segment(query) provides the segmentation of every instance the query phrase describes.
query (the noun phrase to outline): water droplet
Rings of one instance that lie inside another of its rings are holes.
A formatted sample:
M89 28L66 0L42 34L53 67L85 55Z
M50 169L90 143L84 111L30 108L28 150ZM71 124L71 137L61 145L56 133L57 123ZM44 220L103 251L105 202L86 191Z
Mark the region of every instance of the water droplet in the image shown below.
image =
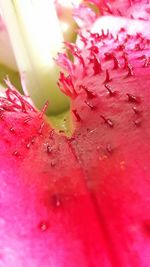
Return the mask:
M9 130L10 132L14 134L15 132L15 128L13 127L12 126Z
M135 114L140 115L142 111L138 109L136 109L138 108L134 106L133 108L132 108L135 113Z
M125 169L125 161L121 161L120 164L120 169L123 170Z
M110 127L113 127L114 125L112 121L113 120L107 119L106 122Z
M59 208L62 204L62 200L59 194L56 194L52 195L52 203L55 207Z
M30 142L26 144L26 148L29 149L30 149L31 145L31 142Z
M18 151L17 150L12 153L12 155L16 156L14 157L19 157L19 155L20 155Z
M139 119L134 120L134 124L137 126L141 126L142 122L142 118L137 118Z
M46 221L41 221L38 226L39 229L43 232L47 231L49 227L49 223Z
M31 139L31 144L34 144L36 139L36 137L34 135Z
M106 148L107 152L112 153L113 151L112 147L109 143Z

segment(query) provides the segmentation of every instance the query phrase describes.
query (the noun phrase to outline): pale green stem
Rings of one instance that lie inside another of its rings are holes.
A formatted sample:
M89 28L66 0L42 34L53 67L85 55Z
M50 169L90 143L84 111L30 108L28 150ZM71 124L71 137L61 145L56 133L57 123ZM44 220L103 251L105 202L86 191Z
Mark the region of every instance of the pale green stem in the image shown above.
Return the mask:
M47 111L54 114L59 113L68 108L69 104L68 100L60 91L57 85L58 76L59 70L53 59L62 48L63 39L53 0L0 0L0 4L5 21L7 27L14 52L18 66L22 79L24 90L27 90L26 94L30 95L31 98L36 106L41 109L45 102L49 99L49 110Z

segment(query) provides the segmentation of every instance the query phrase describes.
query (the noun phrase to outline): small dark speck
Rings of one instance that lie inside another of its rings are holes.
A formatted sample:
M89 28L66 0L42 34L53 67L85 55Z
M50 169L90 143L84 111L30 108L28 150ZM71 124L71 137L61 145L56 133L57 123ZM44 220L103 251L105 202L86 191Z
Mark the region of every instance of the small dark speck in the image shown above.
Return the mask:
M62 199L60 195L58 194L53 194L51 198L53 206L57 208L59 208L62 204Z
M52 145L51 147L48 143L47 146L46 150L48 154L51 154L53 149L52 150Z

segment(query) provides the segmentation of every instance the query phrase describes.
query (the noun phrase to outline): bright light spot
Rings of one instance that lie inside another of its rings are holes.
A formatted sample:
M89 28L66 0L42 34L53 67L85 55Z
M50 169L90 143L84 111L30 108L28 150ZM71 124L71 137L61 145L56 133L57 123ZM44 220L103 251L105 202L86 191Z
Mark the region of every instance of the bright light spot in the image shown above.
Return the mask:
M8 0L0 0L1 9L3 13L13 49L17 63L18 68L22 79L23 88L27 88L28 93L36 106L40 109L48 99L51 104L48 109L56 113L60 110L62 110L68 105L64 96L60 92L58 88L57 83L59 72L58 67L52 58L56 57L57 53L62 50L63 44L63 35L58 17L56 11L54 0L16 0L12 1Z
M25 40L25 44L30 53L30 55L34 56L40 60L40 64L47 62L49 65L50 56L52 57L56 56L57 52L60 50L63 38L60 27L53 1L45 0L44 5L42 0L36 1L38 0L31 0L33 1L28 0L24 1L17 0L15 5L17 10L18 10L17 15L19 19L20 23L21 30Z
M70 25L67 23L62 21L61 23L61 27L64 34L65 33L69 30Z

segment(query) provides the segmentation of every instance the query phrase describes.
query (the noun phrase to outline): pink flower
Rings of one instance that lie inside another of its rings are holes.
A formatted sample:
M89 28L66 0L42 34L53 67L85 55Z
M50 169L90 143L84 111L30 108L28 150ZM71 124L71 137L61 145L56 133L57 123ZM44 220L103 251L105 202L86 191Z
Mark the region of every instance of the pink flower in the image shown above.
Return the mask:
M56 266L61 267L149 267L150 257L150 149L150 110L149 105L150 89L150 46L149 21L133 20L134 31L130 32L131 19L124 19L125 24L112 33L110 22L106 33L101 26L101 19L99 19L99 30L96 34L97 24L92 24L91 29L80 29L77 44L65 43L73 57L73 61L65 54L60 53L57 62L66 71L60 73L59 85L61 90L71 98L71 112L73 124L73 133L71 137L67 137L63 132L59 133L53 129L44 114L46 105L40 113L7 82L8 88L4 96L0 98L0 176L1 180L0 195L0 266L5 267L41 267L39 266L50 267ZM114 17L111 21L115 27L116 20L119 25L119 18Z

